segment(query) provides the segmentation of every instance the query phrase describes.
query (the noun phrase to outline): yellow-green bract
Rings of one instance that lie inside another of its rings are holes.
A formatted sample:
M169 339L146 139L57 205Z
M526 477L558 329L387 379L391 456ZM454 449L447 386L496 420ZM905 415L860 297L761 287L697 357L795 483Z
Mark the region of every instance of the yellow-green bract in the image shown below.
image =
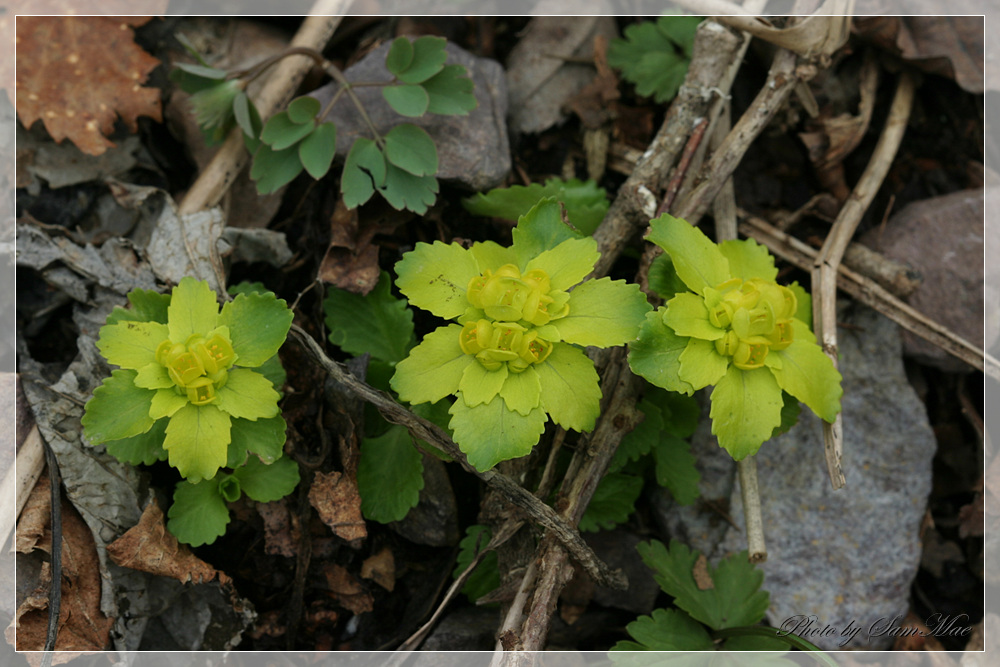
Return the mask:
M509 249L492 242L476 242L469 250L456 243L420 243L396 265L398 287L411 303L452 322L427 335L397 367L390 384L403 400L413 403L434 402L453 394L458 396L450 410L454 439L475 468L484 471L505 460L526 455L538 441L548 418L568 430L591 431L599 412L601 393L594 365L581 348L617 346L634 340L649 306L638 286L606 278L584 281L599 256L595 240L582 237L561 221L557 201L545 198L519 220Z
M110 363L120 367L98 387L85 407L84 436L93 444L108 443L109 452L116 443L129 443L126 447L142 447L155 460L164 449L170 463L190 482L213 478L220 467L242 465L248 451L259 453L267 464L279 457L284 439L284 426L277 403L279 396L269 379L254 369L273 358L286 337L293 317L286 304L271 293L240 294L221 309L209 284L189 277L181 280L170 297L142 291L131 298L133 310L116 309L100 332L97 347Z
M782 390L809 406L820 417L832 423L840 409L841 375L820 348L807 322L810 318L807 294L799 288L798 292L775 283L777 271L769 252L752 240L732 240L716 245L689 223L666 214L652 221L647 239L666 250L680 279L689 290L676 293L664 306L646 316L637 342L631 344L629 360L632 370L659 387L688 394L710 385L716 386L711 395L712 432L736 461L755 453L781 422Z

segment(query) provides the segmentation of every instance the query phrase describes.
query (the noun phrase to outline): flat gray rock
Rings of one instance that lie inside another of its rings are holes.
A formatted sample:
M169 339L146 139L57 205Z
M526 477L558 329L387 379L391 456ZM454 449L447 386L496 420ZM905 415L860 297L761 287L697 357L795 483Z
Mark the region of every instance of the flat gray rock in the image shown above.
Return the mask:
M354 89L376 128L383 134L400 123L411 123L425 129L435 141L438 153L439 170L436 175L439 180L452 181L474 191L486 190L501 185L511 170L511 160L506 120L508 102L506 81L503 69L495 60L477 57L449 42L446 47L448 54L447 64L460 64L466 67L474 83L478 107L465 116L447 116L430 114L419 118L406 118L394 112L385 101L380 87L360 87ZM356 137L372 138L366 124L346 95L332 110L328 118L337 125L337 156L344 159ZM385 67L385 57L392 43L387 42L366 55L362 60L345 70L344 75L350 81L391 81L392 76ZM325 107L340 85L332 82L310 93Z
M984 343L984 262L985 242L984 225L985 191L981 188L976 190L964 190L912 203L891 217L884 229L873 229L862 236L860 241L889 258L911 266L922 275L922 283L907 300L915 309L981 348ZM970 367L939 348L908 332L902 332L905 353L921 362L949 371L971 371Z
M843 376L844 462L847 486L835 492L831 486L824 461L821 421L805 407L796 428L763 446L757 458L768 561L761 566L765 573L764 588L770 592L769 623L778 628L789 619L816 617L809 629L819 633L829 625L831 634L805 636L822 649L835 650L847 639L846 648L879 650L892 646L894 636L868 632L873 625L899 624L908 612L910 588L921 558L920 526L930 491L936 443L924 407L905 377L898 326L864 306L852 306L837 317L852 326L838 331ZM746 550L745 533L729 530L716 555ZM744 523L738 484L731 497L731 515L738 524ZM861 629L853 638L849 636L851 627Z

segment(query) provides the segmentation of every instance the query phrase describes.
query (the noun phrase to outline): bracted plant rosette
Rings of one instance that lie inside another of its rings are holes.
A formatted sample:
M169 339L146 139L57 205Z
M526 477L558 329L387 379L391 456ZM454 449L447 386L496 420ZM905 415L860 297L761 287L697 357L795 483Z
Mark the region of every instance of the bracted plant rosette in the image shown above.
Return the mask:
M811 319L809 297L799 286L787 287L776 284L777 269L769 252L752 240L732 240L715 245L701 231L684 221L666 214L651 221L647 239L667 252L677 276L689 290L665 296L667 305L647 314L637 341L630 345L629 361L633 371L659 387L687 394L714 384L711 400L712 433L736 461L755 453L781 423L782 390L809 406L820 418L832 423L841 408L841 375L817 343L808 323Z
M287 335L292 319L291 310L271 293L240 294L220 309L214 293L206 283L186 276L168 296L138 289L129 295L133 309L116 308L101 329L97 347L109 362L119 367L94 392L83 417L84 435L91 444L106 443L108 451L123 461L148 463L165 458L191 483L213 478L221 467L243 466L250 451L268 464L280 457L286 429L277 404L279 395L269 379L255 369L272 361Z
M390 383L401 399L412 404L438 401L451 394L457 397L449 412L455 441L473 466L484 472L501 461L527 455L539 439L548 418L565 429L591 431L600 411L601 392L593 363L585 354L581 346L610 347L634 340L645 315L651 308L636 285L604 278L584 281L599 257L595 240L583 237L561 221L559 204L547 198L522 217L513 232L513 245L507 249L494 242L477 242L467 249L456 243L420 243L396 265L397 285L410 302L442 318L456 321L429 333L396 368Z

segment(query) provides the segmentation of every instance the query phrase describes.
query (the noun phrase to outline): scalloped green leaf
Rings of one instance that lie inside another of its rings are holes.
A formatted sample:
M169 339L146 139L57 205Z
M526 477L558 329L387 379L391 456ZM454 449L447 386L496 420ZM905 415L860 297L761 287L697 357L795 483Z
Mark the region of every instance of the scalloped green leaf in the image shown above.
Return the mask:
M413 445L412 438L407 429L399 425L393 425L383 435L373 438L365 438L360 445L360 457L357 473L358 491L361 497L361 510L366 519L386 523L402 520L419 501L419 495L424 486L422 455Z
M391 279L386 271L382 271L378 283L368 295L363 296L333 287L329 288L324 304L325 322L328 329L330 342L352 355L371 354L372 358L394 364L405 358L414 341L413 315L405 300L394 298L391 293Z
M781 411L783 403L781 389L768 367L745 371L732 366L716 385L711 395L711 405L712 433L717 436L720 445L737 461L756 453L764 441L769 438L775 427L781 423Z
M579 529L584 532L596 532L603 529L610 530L620 523L624 523L635 510L635 503L641 493L643 485L643 478L621 473L610 473L601 479L586 510L579 523Z
M713 342L696 338L689 338L687 344L679 356L680 366L678 373L681 379L697 389L716 384L726 373L730 365L730 358L719 354Z
M383 87L382 92L384 98L391 108L401 115L408 117L421 117L429 110L430 98L427 92L422 86L414 84L402 84L399 85Z
M415 176L426 176L435 174L438 169L438 162L437 151L433 140L425 130L413 124L404 123L396 126L384 136L386 161Z
M546 198L539 201L526 213L519 218L517 225L512 232L513 248L518 260L518 266L523 272L528 262L543 252L556 247L567 240L582 237L579 233L562 220L560 204L553 198Z
M667 391L657 387L648 387L645 393L645 399L657 406L661 413L663 420L663 429L670 434L680 438L688 438L694 433L701 418L701 407L697 399L691 396L675 392Z
M459 386L460 397L470 408L493 400L501 390L508 375L507 365L501 365L499 369L492 371L488 370L479 362L466 365Z
M136 288L129 292L127 298L131 305L131 312L135 319L142 321L157 322L165 325L168 320L168 308L171 301L171 295L161 293L151 290Z
M263 144L256 150L250 176L255 181L258 194L269 194L275 192L295 179L303 171L303 166L299 156L298 148L293 145L280 150L275 150L270 146Z
M385 157L374 141L360 136L355 140L346 158L341 180L341 188L344 204L348 209L352 209L368 201L374 193L377 188L381 190L385 183L386 173L386 164Z
M174 386L174 382L169 376L167 369L159 363L154 361L139 369L135 378L135 385L142 388L155 390L156 389L170 388Z
M626 630L645 650L658 651L714 651L715 647L713 640L703 625L681 610L671 609L654 609L650 616L641 616L626 626Z
M751 239L738 240L734 239L725 241L719 244L719 248L723 255L728 259L731 276L745 280L753 278L761 278L773 282L776 278L778 272L773 258L766 247L758 244L755 240Z
M137 387L133 384L137 371L119 369L113 371L94 392L93 396L85 405L85 412L81 420L84 435L92 444L132 437L149 431L154 422L149 413L154 391Z
M666 312L664 316L664 321L678 336L693 337L709 341L717 340L725 335L725 330L712 325L709 319L709 312L703 297L687 292L677 294L666 303Z
M664 214L650 222L650 230L645 239L659 246L671 256L674 268L681 280L696 294L702 294L705 287L714 287L731 278L728 261L716 245L698 229L685 221L668 214Z
M450 423L455 441L466 456L470 464L481 472L491 469L499 462L527 455L538 441L545 427L546 415L539 407L524 416L507 408L502 398L496 397L490 402L469 408L463 400L456 400L450 409L452 416Z
M636 461L650 452L660 439L660 433L663 428L663 418L660 409L648 400L644 399L637 406L638 410L644 414L644 419L632 430L623 437L616 451L608 470L610 472L616 472L620 470L630 461Z
M293 459L282 457L270 464L266 464L256 457L250 457L244 466L237 468L232 475L238 479L243 492L254 501L264 503L278 500L290 494L299 483L300 477L298 465Z
M455 319L464 313L469 305L466 293L470 281L481 273L474 254L456 243L446 244L436 240L431 244L418 242L413 251L406 253L395 266L397 277L396 284L412 305L419 307L445 319Z
M439 183L433 175L416 176L392 164L387 164L385 185L379 189L381 196L394 208L398 210L410 210L422 216L436 200L436 195L439 190ZM436 160L436 152L434 158Z
M476 569L467 579L461 591L470 601L474 602L499 587L500 581L498 558L495 551L490 550L481 560ZM459 550L453 575L456 579L471 565L475 558L489 543L492 537L490 529L483 525L471 525L466 530L465 535L459 543Z
M690 445L687 441L662 431L652 449L655 461L655 473L658 485L669 490L680 505L692 505L700 496L699 485L701 477L696 465L696 458L691 452Z
M531 366L521 372L508 374L499 393L509 409L517 412L526 417L535 407L540 406L541 392L541 383L537 371Z
M169 337L172 342L185 344L191 335L203 335L218 326L219 307L215 293L206 282L190 277L184 277L173 290L168 310L168 321Z
M156 361L155 352L160 343L167 339L169 330L167 326L158 322L146 322L131 320L124 320L117 323L101 327L96 345L101 354L111 363L125 369L138 370Z
M591 180L585 182L578 179L563 180L550 177L544 184L534 183L524 186L517 185L495 189L463 199L462 204L471 214L503 218L515 221L543 199L551 197L564 204L567 219L579 232L588 235L593 233L604 218L609 207L606 191Z
M609 45L607 62L613 67L620 69L624 77L635 85L640 95L654 97L654 101L661 103L673 98L684 81L689 64L695 31L702 18L687 16L663 16L655 21L647 21L627 26L624 32L624 39L613 39Z
M678 541L671 540L669 549L660 542L654 541L639 544L637 548L642 559L654 572L654 577L662 590L675 598L675 604L697 620L715 630L754 625L763 619L769 604L769 593L759 590L764 578L763 572L747 561L747 551L732 555L722 560L717 567L708 566L708 571L713 583L713 588L701 590L693 575L693 570L699 554Z
M645 315L653 309L637 285L620 280L602 279L584 281L570 293L569 315L553 321L564 341L585 346L607 347L626 344L637 339Z
M664 253L657 256L650 266L648 277L649 287L665 300L671 300L676 294L689 292L688 288L679 277L676 272L669 254Z
M246 367L257 367L275 355L285 340L292 322L293 314L283 299L277 299L273 293L238 294L235 299L225 304L219 317L219 324L228 327L232 346L237 355L236 365Z
M628 359L632 371L657 386L668 390L690 395L696 390L691 384L680 377L680 356L685 350L690 339L678 336L662 322L663 307L646 314L646 318L639 330L638 340L630 342Z
M196 406L191 404L187 404L175 412L170 419L165 432L164 447L167 451L170 465L178 469L181 475L190 481L195 482L202 479L211 479L219 469L227 464L230 438L230 416L213 405Z
M219 537L223 535L230 520L229 511L218 489L218 480L207 480L199 483L193 483L186 481L179 482L175 488L172 505L168 511L167 529L181 542L194 547L212 543Z
M248 453L256 455L266 464L272 463L281 457L286 439L287 424L281 415L269 418L263 418L252 421L247 419L235 418L231 419L230 442L227 453L227 467L234 468L242 465L246 462Z
M536 269L544 270L548 274L552 290L567 290L581 282L593 269L594 265L600 257L596 242L591 238L575 238L564 241L554 248L544 251L528 262L525 268L526 272Z
M270 381L261 374L247 368L234 368L229 371L227 383L216 390L218 408L235 418L246 419L253 421L262 418L272 418L280 413L277 403L280 397Z
M299 158L305 170L314 178L318 180L329 172L336 150L336 127L331 121L320 125L298 145Z
M842 376L818 344L800 339L800 330L805 329L805 324L792 320L796 338L785 350L774 350L769 353L781 359L780 367L767 363L779 387L807 405L813 412L826 421L832 423L841 409L840 400L843 394Z
M167 419L156 420L148 431L131 437L105 442L106 451L120 461L134 465L149 465L167 459L167 454L163 447Z
M473 92L474 88L474 83L468 75L467 69L461 65L447 65L439 72L420 84L426 92L429 99L427 111L431 113L442 115L466 115L478 106L478 102Z
M436 402L447 396L456 393L466 366L476 362L474 357L465 353L459 345L459 336L463 327L455 323L438 329L425 336L421 343L412 349L407 357L398 364L391 380L391 386L401 399L410 403Z
M580 349L564 343L557 343L548 358L542 363L532 365L539 377L541 388L541 405L555 423L565 428L580 431L592 431L600 409L600 400L602 396L597 373L592 362Z

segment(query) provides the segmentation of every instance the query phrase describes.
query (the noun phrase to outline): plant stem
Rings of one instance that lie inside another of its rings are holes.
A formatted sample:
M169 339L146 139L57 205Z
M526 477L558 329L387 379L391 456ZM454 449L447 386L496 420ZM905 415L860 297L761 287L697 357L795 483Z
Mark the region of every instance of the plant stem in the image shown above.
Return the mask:
M767 555L764 539L760 498L758 486L756 461L755 456L748 456L737 463L747 534L749 558L750 563L760 563L766 561Z
M790 632L786 633L776 628L765 626L747 626L743 627L728 628L711 631L711 636L716 639L745 636L756 636L774 638L784 642L796 649L817 653L816 658L831 667L837 667L837 663L824 651L810 642Z
M303 47L290 47L284 51L268 58L246 69L230 73L226 78L231 79L237 78L245 80L245 84L248 84L260 76L269 68L283 59L290 56L297 55L304 55L313 59L318 66L325 68L328 63L321 53L309 47Z
M385 147L384 141L365 109L363 104L354 91L352 83L348 81L340 69L330 63L327 63L326 70L334 80L341 84L343 90L348 94L368 128L373 135L376 143L383 151Z

